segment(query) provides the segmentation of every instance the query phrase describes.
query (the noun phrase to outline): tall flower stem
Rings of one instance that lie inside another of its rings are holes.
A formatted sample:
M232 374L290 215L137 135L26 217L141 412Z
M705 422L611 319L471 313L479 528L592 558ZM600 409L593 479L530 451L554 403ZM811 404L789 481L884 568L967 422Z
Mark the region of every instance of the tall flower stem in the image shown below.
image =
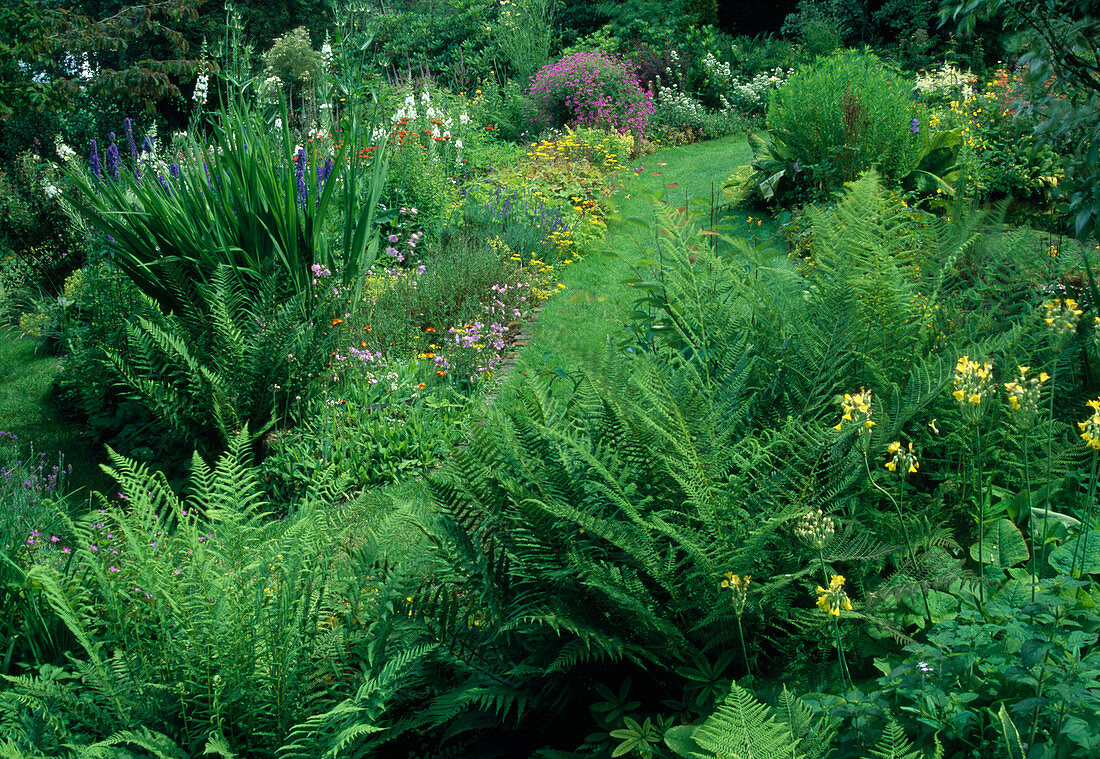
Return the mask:
M739 639L743 656L743 660L747 676L751 678L751 669L747 655L747 648L744 637L742 628L741 615L737 613L736 617Z
M869 481L874 487L885 495L895 508L898 515L911 564L915 573L917 564L914 547L910 538L901 502L904 496L904 485L899 491L899 499L895 500L888 490L879 485L874 479L870 469L868 457L865 452L864 461ZM933 623L926 589L917 577L917 582L921 592L925 610L925 616L930 629Z
M1033 503L1029 464L1030 460L1028 445L1028 434L1031 429L1024 429L1021 444L1024 462L1025 488L1027 493L1028 517L1028 524L1032 526L1033 514ZM1035 604L1036 589L1038 578L1039 567L1035 545L1036 531L1033 529L1029 529L1031 540L1032 567L1031 590L1031 603Z
M1047 425L1048 429L1046 459L1046 475L1047 489L1044 500L1044 515L1042 533L1042 542L1040 550L1045 557L1046 548L1049 535L1050 490L1049 484L1051 479L1053 440L1053 409L1056 386L1056 377L1059 353L1055 353L1051 368L1050 392ZM1034 599L1034 584L1033 586L1033 601Z
M975 492L978 499L978 543L979 603L984 606L985 526L985 495L983 491L982 463L983 459L982 438L980 424L975 424L976 456L975 465L975 479L976 483Z
M854 684L847 666L843 643L839 627L839 617L833 618L834 637L842 679L846 689L850 689L854 688ZM830 586L830 578L823 559L823 549L819 548L818 553L819 566L821 570L825 587Z
M1087 556L1087 546L1091 529L1091 523L1095 502L1096 488L1098 469L1098 463L1100 463L1100 451L1093 449L1093 455L1092 468L1087 501L1086 516L1083 524L1083 528L1074 550L1073 562L1071 566L1071 576L1076 577L1078 573L1083 574ZM1079 550L1081 554L1081 568L1077 568L1077 559Z

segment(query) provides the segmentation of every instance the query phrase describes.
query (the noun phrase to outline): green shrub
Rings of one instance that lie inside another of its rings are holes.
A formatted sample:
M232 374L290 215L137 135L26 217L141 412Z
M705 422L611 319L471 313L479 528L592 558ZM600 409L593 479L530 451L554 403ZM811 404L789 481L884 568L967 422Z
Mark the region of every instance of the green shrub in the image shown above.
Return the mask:
M323 61L320 53L312 49L308 30L302 26L277 38L270 49L264 55L265 75L278 77L285 87L296 88L306 87L321 81Z
M910 94L911 85L901 73L869 52L841 51L797 72L772 96L767 115L767 126L773 140L782 144L792 160L799 162L820 191L828 191L872 168L877 168L887 180L896 180L909 174L917 165L916 135L911 129L918 112Z

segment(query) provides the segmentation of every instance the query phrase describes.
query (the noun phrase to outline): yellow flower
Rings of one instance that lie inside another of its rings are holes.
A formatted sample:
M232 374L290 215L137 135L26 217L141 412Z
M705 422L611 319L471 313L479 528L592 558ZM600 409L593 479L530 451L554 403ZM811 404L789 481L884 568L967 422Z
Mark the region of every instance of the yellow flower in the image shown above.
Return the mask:
M958 360L955 370L954 389L951 395L961 406L968 421L975 424L980 421L983 399L987 398L993 389L992 376L992 362L982 362L972 361L965 355Z
M850 394L845 394L840 402L842 413L841 420L833 429L841 431L845 422L859 422L860 426L859 432L863 434L874 426L875 422L870 418L872 413L871 400L871 391L861 387L860 393Z
M1085 442L1088 447L1095 450L1100 450L1100 399L1087 401L1087 407L1093 408L1093 414L1086 420L1077 424L1082 431L1080 436Z
M818 597L815 603L817 607L833 616L839 617L841 610L852 611L853 606L843 587L846 579L840 575L831 575L828 589L818 585L816 589Z
M887 451L890 457L884 465L888 471L900 473L903 477L918 472L919 464L911 441L907 449L903 447L900 441L895 441L888 446Z
M731 602L734 608L735 613L740 617L743 612L747 597L748 588L751 581L751 575L740 576L727 571L719 584L720 589L728 589L731 593Z

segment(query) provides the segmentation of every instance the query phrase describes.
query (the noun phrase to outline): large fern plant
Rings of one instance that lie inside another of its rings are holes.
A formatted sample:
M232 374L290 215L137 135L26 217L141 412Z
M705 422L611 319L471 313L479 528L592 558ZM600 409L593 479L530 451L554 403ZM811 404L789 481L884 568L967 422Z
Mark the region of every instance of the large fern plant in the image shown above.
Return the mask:
M128 321L121 344L100 346L124 393L146 405L156 418L178 434L187 448L196 446L206 455L215 455L246 425L257 437L307 403L320 386L333 337L331 318L335 312L333 298L322 293L281 298L277 277L267 278L257 290L243 288L230 268L222 265L215 271L209 284L198 284L199 301L182 300L175 313L166 313L149 297L143 301L145 307Z
M254 472L247 464L248 436L241 432L213 468L196 455L187 497L177 496L162 475L114 454L110 473L118 484L118 502L99 495L99 509L69 528L74 539L70 563L36 565L27 574L75 639L77 647L65 668L45 667L35 676L9 677L0 713L21 715L0 730L19 746L61 757L65 746L92 749L99 741L143 744L155 756L193 756L223 748L222 755L271 756L298 721L347 695L354 659L349 652L357 637L348 604L341 579L340 525L329 505L338 501L341 483L319 478L293 518L273 521Z

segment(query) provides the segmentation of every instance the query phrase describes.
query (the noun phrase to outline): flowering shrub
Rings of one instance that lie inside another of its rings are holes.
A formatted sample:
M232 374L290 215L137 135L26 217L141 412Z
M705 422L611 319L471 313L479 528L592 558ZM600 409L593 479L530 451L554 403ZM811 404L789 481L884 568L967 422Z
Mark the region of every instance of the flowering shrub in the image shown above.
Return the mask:
M766 111L769 97L771 92L780 88L793 73L793 69L785 69L778 67L772 70L763 71L750 78L733 78L725 100L732 106L746 115L756 117L763 117Z
M590 127L623 133L630 132L639 135L645 130L654 107L651 95L642 88L632 65L624 59L601 51L592 53L583 52L574 54L542 68L535 77L528 91L534 101L532 119L545 128L568 126Z
M945 62L942 67L929 71L922 68L918 74L914 88L914 92L927 104L934 104L945 105L953 100L962 100L973 95L977 77L969 71L965 72Z
M1018 197L1037 197L1056 186L1063 173L1060 161L1049 143L1037 141L1033 133L1034 122L1025 115L1030 106L1026 99L1021 72L1011 73L1007 68L1000 68L979 94L963 88L960 92L971 92L960 99L950 100L948 111L932 116L928 127L934 131L957 128L961 135L960 163L967 177L968 191L978 196L1011 195Z

